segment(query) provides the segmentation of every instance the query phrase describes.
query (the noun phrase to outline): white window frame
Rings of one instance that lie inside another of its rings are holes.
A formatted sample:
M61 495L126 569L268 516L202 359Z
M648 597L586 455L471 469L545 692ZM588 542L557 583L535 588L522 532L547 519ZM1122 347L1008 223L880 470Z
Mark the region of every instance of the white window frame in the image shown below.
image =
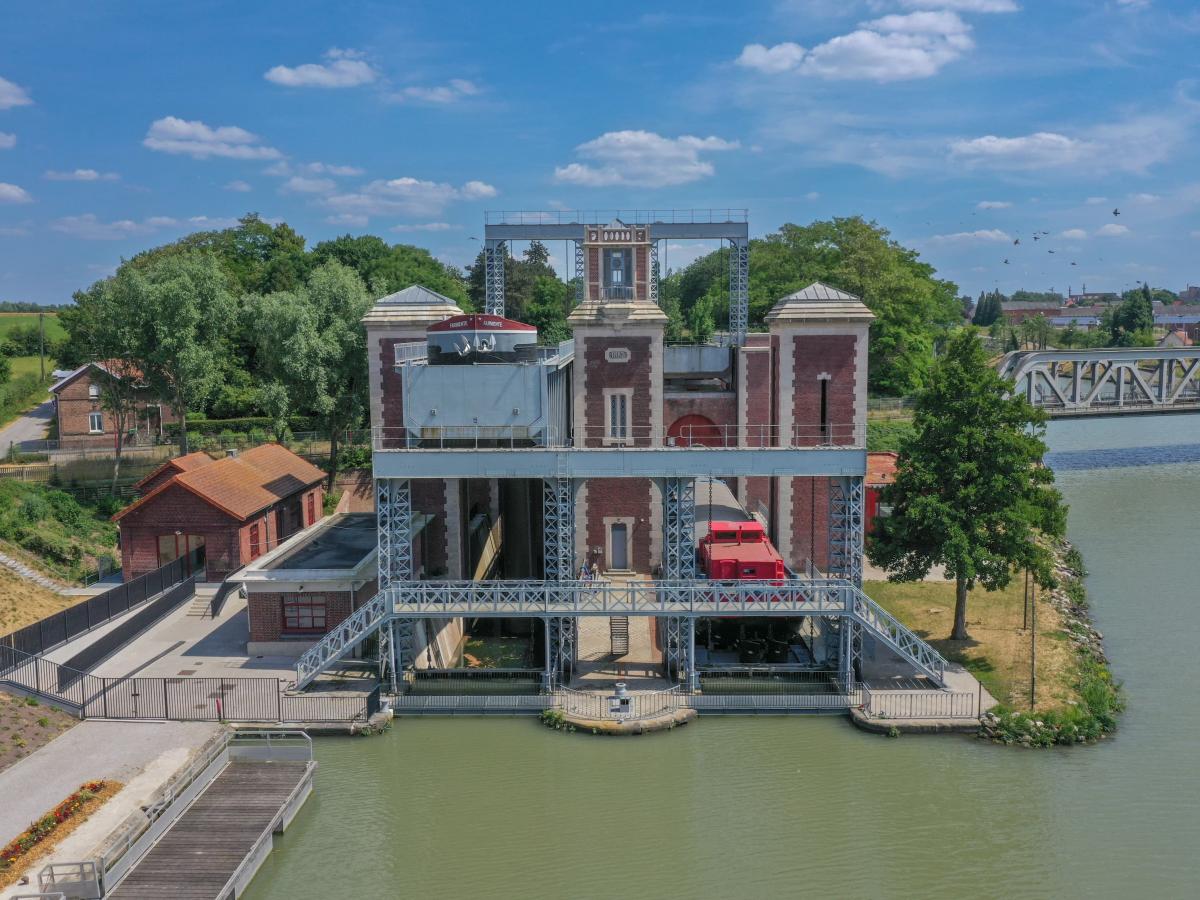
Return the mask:
M104 434L103 421L103 412L93 412L89 414L89 434ZM99 420L99 426L97 429L96 424Z
M604 430L603 445L608 446L627 446L633 444L632 425L631 426L633 390L629 388L603 390L604 404ZM614 417L614 412L623 412L623 421L619 422Z
M96 400L100 398L101 392L100 385L93 383L89 383L88 389L89 391L89 399Z

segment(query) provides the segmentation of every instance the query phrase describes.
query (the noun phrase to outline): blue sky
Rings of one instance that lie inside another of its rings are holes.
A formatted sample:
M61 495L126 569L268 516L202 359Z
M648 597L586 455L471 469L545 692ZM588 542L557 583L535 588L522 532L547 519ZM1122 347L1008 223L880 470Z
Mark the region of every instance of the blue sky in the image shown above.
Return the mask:
M343 233L368 233L423 246L458 266L474 258L484 209L748 207L755 235L792 222L857 213L877 221L970 293L992 288L1120 289L1144 279L1177 290L1200 277L1200 6L1180 0L802 0L740 3L609 2L579 13L571 3L146 2L43 0L6 6L0 37L0 298L62 303L132 254L199 228L223 226L248 210L288 222L313 242ZM678 266L711 247L671 246L667 261Z

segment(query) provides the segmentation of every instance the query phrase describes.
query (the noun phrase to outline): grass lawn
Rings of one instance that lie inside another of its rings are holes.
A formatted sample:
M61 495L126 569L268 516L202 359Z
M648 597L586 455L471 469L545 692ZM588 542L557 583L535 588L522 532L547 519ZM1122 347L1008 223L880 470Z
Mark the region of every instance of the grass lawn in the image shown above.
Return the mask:
M1024 576L1016 577L1008 588L991 593L978 587L968 598L967 625L970 641L948 641L953 622L955 589L952 582L895 583L874 581L864 583L864 591L950 660L959 663L973 673L996 699L1016 709L1029 708L1031 644L1030 632L1023 628ZM1063 709L1074 696L1075 655L1061 628L1060 615L1039 593L1037 608L1038 710Z
M38 355L31 356L16 356L9 359L12 377L17 377L24 374L40 375L40 364ZM45 363L45 370L48 377L56 365L55 361L47 356Z
M0 341L13 329L19 327L38 326L39 313L0 313ZM43 315L46 342L60 340L66 337L66 333L55 313L48 312Z
M45 705L32 698L22 698L0 691L0 770L6 768L49 742L79 721L59 709Z

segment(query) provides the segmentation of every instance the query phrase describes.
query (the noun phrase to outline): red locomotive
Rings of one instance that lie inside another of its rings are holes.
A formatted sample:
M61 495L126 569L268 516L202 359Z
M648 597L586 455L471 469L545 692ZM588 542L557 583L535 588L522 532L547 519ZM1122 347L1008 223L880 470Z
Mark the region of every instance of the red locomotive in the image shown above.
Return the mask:
M699 554L701 570L708 578L721 581L738 580L757 580L780 581L786 578L784 561L770 541L760 523L754 520L740 521L712 521L708 533L699 541Z

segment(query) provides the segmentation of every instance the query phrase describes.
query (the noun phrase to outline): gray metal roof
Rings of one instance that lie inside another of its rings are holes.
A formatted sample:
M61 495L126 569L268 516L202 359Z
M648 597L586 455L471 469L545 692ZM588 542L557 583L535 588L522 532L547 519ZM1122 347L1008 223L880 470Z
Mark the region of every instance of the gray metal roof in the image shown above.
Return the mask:
M766 317L768 322L846 322L851 321L870 322L875 318L867 306L856 296L820 282L815 282L807 287L786 296L776 302Z
M394 293L381 298L376 301L376 305L418 305L425 306L448 305L458 308L456 301L420 285L415 284Z
M860 297L840 290L820 282L814 282L807 287L786 296L781 300L822 301L861 301Z

